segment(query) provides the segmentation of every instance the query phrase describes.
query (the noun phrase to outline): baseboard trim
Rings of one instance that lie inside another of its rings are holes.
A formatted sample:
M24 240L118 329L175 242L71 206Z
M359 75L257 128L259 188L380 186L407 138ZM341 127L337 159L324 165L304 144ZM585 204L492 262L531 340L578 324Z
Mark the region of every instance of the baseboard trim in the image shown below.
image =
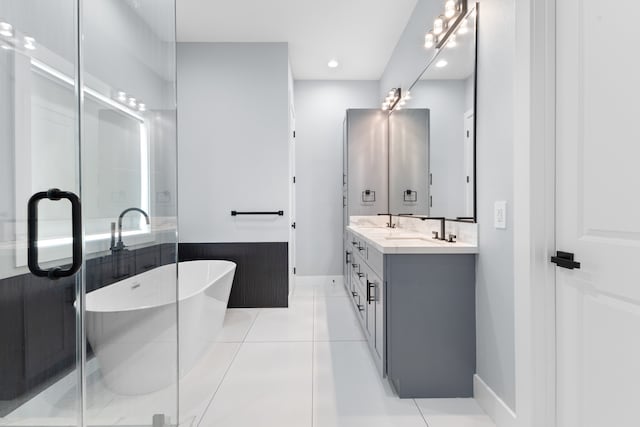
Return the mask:
M478 375L474 375L474 397L479 405L495 423L497 427L516 427L516 415L504 402Z

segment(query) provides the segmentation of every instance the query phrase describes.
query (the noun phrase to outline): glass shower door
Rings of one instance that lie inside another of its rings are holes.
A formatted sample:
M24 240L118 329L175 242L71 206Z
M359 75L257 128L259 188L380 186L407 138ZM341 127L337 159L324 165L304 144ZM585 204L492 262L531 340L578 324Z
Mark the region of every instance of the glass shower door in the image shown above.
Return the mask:
M177 424L177 226L176 185L174 0L0 0L0 217L0 425L65 426L103 425L158 426Z
M177 233L175 57L174 0L93 0L82 2L81 28L82 78L85 90L82 107L81 170L83 217L85 232L85 261L87 354L86 373L86 419L88 425L125 425L132 426L177 424L177 270L176 257Z
M82 242L81 228L73 229L73 209L79 219L78 205L70 206L80 194L78 88L77 79L76 5L73 0L50 2L31 0L0 0L0 195L0 343L0 425L79 425L82 413L82 334L81 298L82 294L82 273L77 271L81 258L81 245L75 245L75 264L73 242ZM32 246L38 253L28 251L28 214L39 219L30 234L37 233L37 240ZM46 193L54 187L62 191ZM31 198L32 212L27 209ZM32 265L35 274L29 270L28 264ZM39 199L30 197L39 193Z

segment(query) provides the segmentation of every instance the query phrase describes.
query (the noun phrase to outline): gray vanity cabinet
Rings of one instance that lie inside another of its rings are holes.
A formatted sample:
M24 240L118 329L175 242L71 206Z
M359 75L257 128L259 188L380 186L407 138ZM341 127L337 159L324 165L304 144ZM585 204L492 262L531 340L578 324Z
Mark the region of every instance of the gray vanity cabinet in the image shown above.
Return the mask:
M383 254L365 240L346 230L345 237L345 253L350 252L349 274L344 277L346 287L380 373L387 378L401 398L448 398L473 396L473 378L476 358L475 337L475 254Z

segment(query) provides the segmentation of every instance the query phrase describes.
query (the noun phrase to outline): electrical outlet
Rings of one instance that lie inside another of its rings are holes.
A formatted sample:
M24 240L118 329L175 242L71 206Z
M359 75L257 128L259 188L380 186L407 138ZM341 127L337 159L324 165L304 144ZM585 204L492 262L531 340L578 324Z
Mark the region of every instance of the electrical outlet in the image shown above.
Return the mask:
M496 201L494 207L494 225L496 229L507 229L507 201Z

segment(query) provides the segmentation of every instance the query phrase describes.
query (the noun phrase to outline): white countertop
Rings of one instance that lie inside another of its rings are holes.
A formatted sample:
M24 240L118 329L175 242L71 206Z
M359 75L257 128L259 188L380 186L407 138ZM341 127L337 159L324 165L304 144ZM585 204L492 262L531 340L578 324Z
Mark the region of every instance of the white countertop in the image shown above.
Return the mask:
M457 242L451 243L433 239L429 236L415 231L398 228L391 229L386 227L362 227L349 225L347 229L361 238L365 240L378 251L384 254L474 254L478 253L478 249L477 245L461 242Z

